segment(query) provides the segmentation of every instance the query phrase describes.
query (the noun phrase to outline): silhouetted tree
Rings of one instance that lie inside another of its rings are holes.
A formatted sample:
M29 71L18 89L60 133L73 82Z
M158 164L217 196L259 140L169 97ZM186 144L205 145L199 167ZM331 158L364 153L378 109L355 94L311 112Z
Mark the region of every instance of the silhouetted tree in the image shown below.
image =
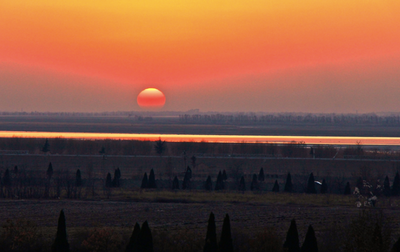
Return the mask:
M349 182L348 181L345 187L344 194L345 195L350 195L351 194L351 190Z
M400 177L398 172L397 172L394 179L392 186L392 190L391 195L395 196L399 196L400 194Z
M81 172L79 168L76 173L76 176L75 185L78 187L82 186L82 183Z
M293 192L293 186L291 178L291 176L290 171L287 176L285 186L284 188L284 192Z
M15 166L14 169L14 171L13 171L16 176L18 173L18 166Z
M162 155L162 154L164 151L166 147L165 146L166 142L161 140L161 138L159 138L159 140L155 142L155 147L154 145L157 154Z
M150 229L147 221L145 221L142 225L140 232L138 236L138 250L136 251L145 252L153 252L153 241L151 231Z
M258 179L260 182L263 182L265 179L264 171L262 167L261 168L259 172Z
M100 155L105 155L106 153L105 148L103 145L101 149L99 152Z
M203 252L217 252L218 248L217 243L217 237L216 232L215 217L214 215L211 211L208 222L207 231L204 249L203 248Z
M285 242L284 243L283 247L287 249L288 252L298 252L300 251L298 234L297 227L295 220L293 219L291 222L291 224L287 233Z
M231 234L230 221L229 216L227 213L224 219L221 236L219 244L219 252L233 252L233 243Z
M258 190L260 189L259 186L257 178L257 175L255 174L253 174L253 178L250 186L251 191Z
M311 173L308 180L306 191L306 193L312 194L316 194L317 192L315 186L315 182L314 178L313 173Z
M245 192L244 191L246 190L245 184L245 180L243 175L240 180L239 187L238 186L239 191Z
M323 194L327 193L328 189L327 183L326 183L325 179L323 179L322 184L320 189L320 193Z
M226 181L227 179L228 178L225 170L223 170L222 177L223 181Z
M105 186L108 188L112 187L112 182L111 175L109 172L106 177L106 181Z
M211 176L208 176L206 181L205 184L205 189L208 191L212 191L212 183Z
M58 221L58 224L56 236L55 240L52 246L52 252L68 252L69 250L69 245L67 237L66 224L66 222L64 212L65 211L61 210Z
M194 155L189 159L191 159L192 167L195 168L196 164L196 158Z
M140 225L137 223L136 223L128 244L125 251L128 252L134 252L138 251L138 240L140 232Z
M176 175L175 177L172 184L172 190L179 190L179 181Z
M148 182L148 188L152 188L153 189L157 188L155 178L154 170L152 169L151 169Z
M142 179L141 188L141 189L145 189L148 188L148 178L147 173L144 173L144 175Z
M182 185L182 189L184 190L189 189L190 191L191 187L191 183L190 179L191 175L190 174L192 173L187 170L185 173L184 179Z
M188 175L188 178L191 179L192 179L192 170L188 165L185 173L189 174Z
M48 170L47 168L46 174L49 180L50 180L53 174L53 169L51 161L48 166Z
M115 187L120 187L120 181L121 173L119 168L117 168L114 173L114 178L112 182L112 186Z
M219 190L223 190L224 188L224 184L221 171L219 171L219 175L218 173L215 189L216 191Z
M306 235L305 240L301 248L301 252L318 252L318 248L317 241L316 239L314 230L312 226L310 224Z
M279 187L278 181L276 179L273 187L272 192L279 192L280 188Z
M384 181L383 194L388 197L391 195L390 181L389 180L388 176L386 176Z
M45 141L44 147L43 145L42 150L42 152L46 153L50 151L50 146L47 138Z

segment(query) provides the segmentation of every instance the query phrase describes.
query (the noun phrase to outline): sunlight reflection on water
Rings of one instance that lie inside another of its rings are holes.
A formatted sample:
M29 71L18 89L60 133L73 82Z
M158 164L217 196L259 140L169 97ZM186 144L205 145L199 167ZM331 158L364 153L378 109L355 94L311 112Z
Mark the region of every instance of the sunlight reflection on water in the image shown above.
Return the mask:
M0 131L0 138L8 138L12 137L19 138L60 138L83 139L93 140L108 139L133 140L147 140L154 141L160 138L166 141L175 142L188 141L199 142L203 141L208 142L233 143L241 143L239 142L254 143L258 142L261 143L289 143L293 141L298 142L303 142L306 144L342 145L354 145L358 144L367 145L400 145L400 137L355 137L321 136L271 136L249 135L204 135L182 134L143 134L121 133L96 133L74 132L37 132L15 131Z

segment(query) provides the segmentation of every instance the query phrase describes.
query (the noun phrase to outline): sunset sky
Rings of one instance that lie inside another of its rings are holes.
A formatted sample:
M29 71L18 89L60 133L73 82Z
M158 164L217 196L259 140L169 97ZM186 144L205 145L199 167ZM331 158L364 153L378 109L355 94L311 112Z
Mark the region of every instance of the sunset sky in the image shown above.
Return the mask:
M0 111L92 111L141 110L136 101L137 96L144 88L155 87L164 92L166 100L163 110L186 110L198 108L203 111L327 112L374 112L387 111L400 112L400 0L232 0L228 1L210 0L197 1L177 0L116 1L92 0L79 1L43 0L0 0Z

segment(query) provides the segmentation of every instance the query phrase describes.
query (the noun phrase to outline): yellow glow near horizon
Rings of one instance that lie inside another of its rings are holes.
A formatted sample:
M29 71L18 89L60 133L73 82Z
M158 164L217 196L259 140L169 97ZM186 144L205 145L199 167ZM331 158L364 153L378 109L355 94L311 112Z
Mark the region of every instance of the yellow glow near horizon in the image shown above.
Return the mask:
M235 135L212 135L176 134L143 134L121 133L97 133L75 132L32 132L10 131L0 131L0 138L60 138L83 139L91 140L102 139L131 140L143 140L156 141L160 138L163 140L173 142L190 141L199 142L203 141L221 143L239 143L243 142L248 143L289 143L293 141L298 142L304 142L305 144L338 145L355 145L359 144L364 145L381 146L400 145L400 137L350 137L314 136L285 136Z

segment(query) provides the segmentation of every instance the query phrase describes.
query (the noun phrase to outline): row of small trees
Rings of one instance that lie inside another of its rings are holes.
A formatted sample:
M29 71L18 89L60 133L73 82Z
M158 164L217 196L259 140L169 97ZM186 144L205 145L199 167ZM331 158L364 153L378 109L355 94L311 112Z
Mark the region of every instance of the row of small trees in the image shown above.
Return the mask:
M15 166L13 170L6 169L0 181L0 196L10 198L14 197L25 198L33 197L36 198L41 197L48 198L61 196L61 191L65 190L67 194L67 198L77 198L80 194L80 189L83 185L83 181L81 171L77 169L74 178L68 176L68 171L64 171L64 176L59 175L53 180L54 171L51 161L43 177L28 177ZM378 185L373 191L371 184L359 177L355 187L355 193L367 196L382 194L388 196L400 196L400 177L397 171L391 186L387 175L382 186ZM218 172L216 181L214 186L210 175L207 178L203 188L208 191L218 191L226 189L226 183L228 176L225 170ZM324 178L321 182L315 181L313 173L310 173L307 184L304 190L305 193L313 194L318 192L322 194L329 192L328 184ZM183 180L181 184L177 176L175 176L172 182L172 190L188 190L193 189L192 184L192 169L188 166L185 172ZM274 192L295 192L291 174L288 172L283 190L276 179L271 191ZM113 179L110 173L107 174L104 187L108 188L121 186L121 169L115 169ZM153 189L157 188L154 170L152 168L148 177L146 172L142 178L141 189ZM257 191L261 189L261 184L265 179L264 171L261 167L259 174L253 174L249 189L252 191ZM236 182L238 191L247 191L245 176L241 176L240 180ZM346 195L352 194L350 183L347 182L342 192Z

